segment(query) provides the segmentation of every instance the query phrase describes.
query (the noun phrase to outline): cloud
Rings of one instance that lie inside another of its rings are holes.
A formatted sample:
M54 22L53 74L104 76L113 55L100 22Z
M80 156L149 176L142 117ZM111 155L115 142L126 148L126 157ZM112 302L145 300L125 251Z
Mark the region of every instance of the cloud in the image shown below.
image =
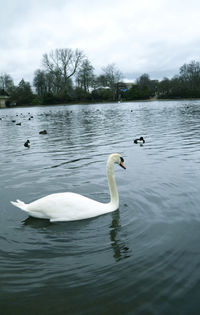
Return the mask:
M90 1L72 0L46 0L42 1L36 0L9 0L2 4L4 13L1 17L0 22L1 31L0 36L0 73L5 72L10 74L17 84L22 77L28 81L32 81L34 71L41 67L42 55L56 48L78 48L83 50L93 65L97 73L100 73L102 68L111 63L115 63L119 69L129 78L144 73L153 74L153 78L176 74L182 64L193 59L197 60L199 55L199 33L200 23L199 16L200 3L195 0L188 1L184 0L126 0L122 1L114 0Z

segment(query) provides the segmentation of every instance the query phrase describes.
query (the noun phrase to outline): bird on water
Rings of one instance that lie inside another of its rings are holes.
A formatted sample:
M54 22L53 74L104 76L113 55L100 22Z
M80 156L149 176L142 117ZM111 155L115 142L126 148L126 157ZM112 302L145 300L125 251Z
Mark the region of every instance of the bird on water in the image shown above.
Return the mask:
M119 208L119 199L118 192L114 175L114 164L119 164L122 168L126 169L123 158L119 153L114 153L108 157L106 169L109 189L110 195L110 201L107 203L103 203L84 196L76 193L68 192L64 192L51 194L36 200L30 203L26 204L22 201L18 200L15 202L11 201L12 204L17 207L24 211L28 215L37 218L44 219L48 219L52 222L61 221L70 221L86 219L94 217L115 211Z
M142 137L139 138L134 140L134 143L137 144L144 144L145 142L144 138Z
M24 144L25 147L30 147L30 141L28 139Z

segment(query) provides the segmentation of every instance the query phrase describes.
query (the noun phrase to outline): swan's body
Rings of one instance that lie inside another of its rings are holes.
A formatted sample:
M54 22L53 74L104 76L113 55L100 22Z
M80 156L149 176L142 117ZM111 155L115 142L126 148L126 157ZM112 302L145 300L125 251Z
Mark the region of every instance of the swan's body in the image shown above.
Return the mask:
M24 211L30 216L38 218L47 219L51 221L71 221L85 219L97 216L117 210L119 207L119 200L117 188L114 176L114 163L118 164L124 168L123 159L120 155L116 153L109 156L107 163L107 174L108 182L110 193L110 203L102 203L86 197L79 194L69 192L61 193L57 193L49 195L27 204L19 200L16 202L10 202L14 205Z

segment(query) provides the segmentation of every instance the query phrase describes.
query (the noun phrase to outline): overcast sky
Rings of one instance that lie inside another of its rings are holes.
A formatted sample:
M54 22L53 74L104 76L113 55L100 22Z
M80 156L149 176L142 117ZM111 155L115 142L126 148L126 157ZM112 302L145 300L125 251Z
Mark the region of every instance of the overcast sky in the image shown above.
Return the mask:
M133 79L144 73L148 73L151 79L161 79L165 76L171 77L179 72L180 66L193 60L200 61L200 0L84 0L0 0L1 9L0 20L0 74L5 73L10 74L17 85L22 78L31 83L35 70L42 69L42 55L58 48L77 48L83 51L95 69L95 74L100 74L102 68L114 62L118 69L123 73L125 78Z

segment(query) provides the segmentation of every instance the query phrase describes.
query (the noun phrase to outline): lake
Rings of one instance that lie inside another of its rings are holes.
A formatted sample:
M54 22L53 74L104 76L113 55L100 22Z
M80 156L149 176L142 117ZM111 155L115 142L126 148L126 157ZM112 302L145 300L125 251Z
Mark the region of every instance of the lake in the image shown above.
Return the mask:
M200 146L200 101L196 100L172 101L132 102L127 103L16 108L0 109L0 116L0 246L0 307L2 315L9 314L93 314L159 314L199 314L200 304ZM120 206L118 211L90 219L71 222L51 223L47 220L31 218L9 202L19 199L27 203L51 193L69 191L79 193L102 202L109 202L109 194L106 175L106 164L109 154L119 152L125 160L126 171L115 165L115 175L119 194ZM134 139L142 136L145 140L145 145L134 144ZM23 143L30 139L30 147L26 148ZM48 130L46 135L38 134L43 129Z

